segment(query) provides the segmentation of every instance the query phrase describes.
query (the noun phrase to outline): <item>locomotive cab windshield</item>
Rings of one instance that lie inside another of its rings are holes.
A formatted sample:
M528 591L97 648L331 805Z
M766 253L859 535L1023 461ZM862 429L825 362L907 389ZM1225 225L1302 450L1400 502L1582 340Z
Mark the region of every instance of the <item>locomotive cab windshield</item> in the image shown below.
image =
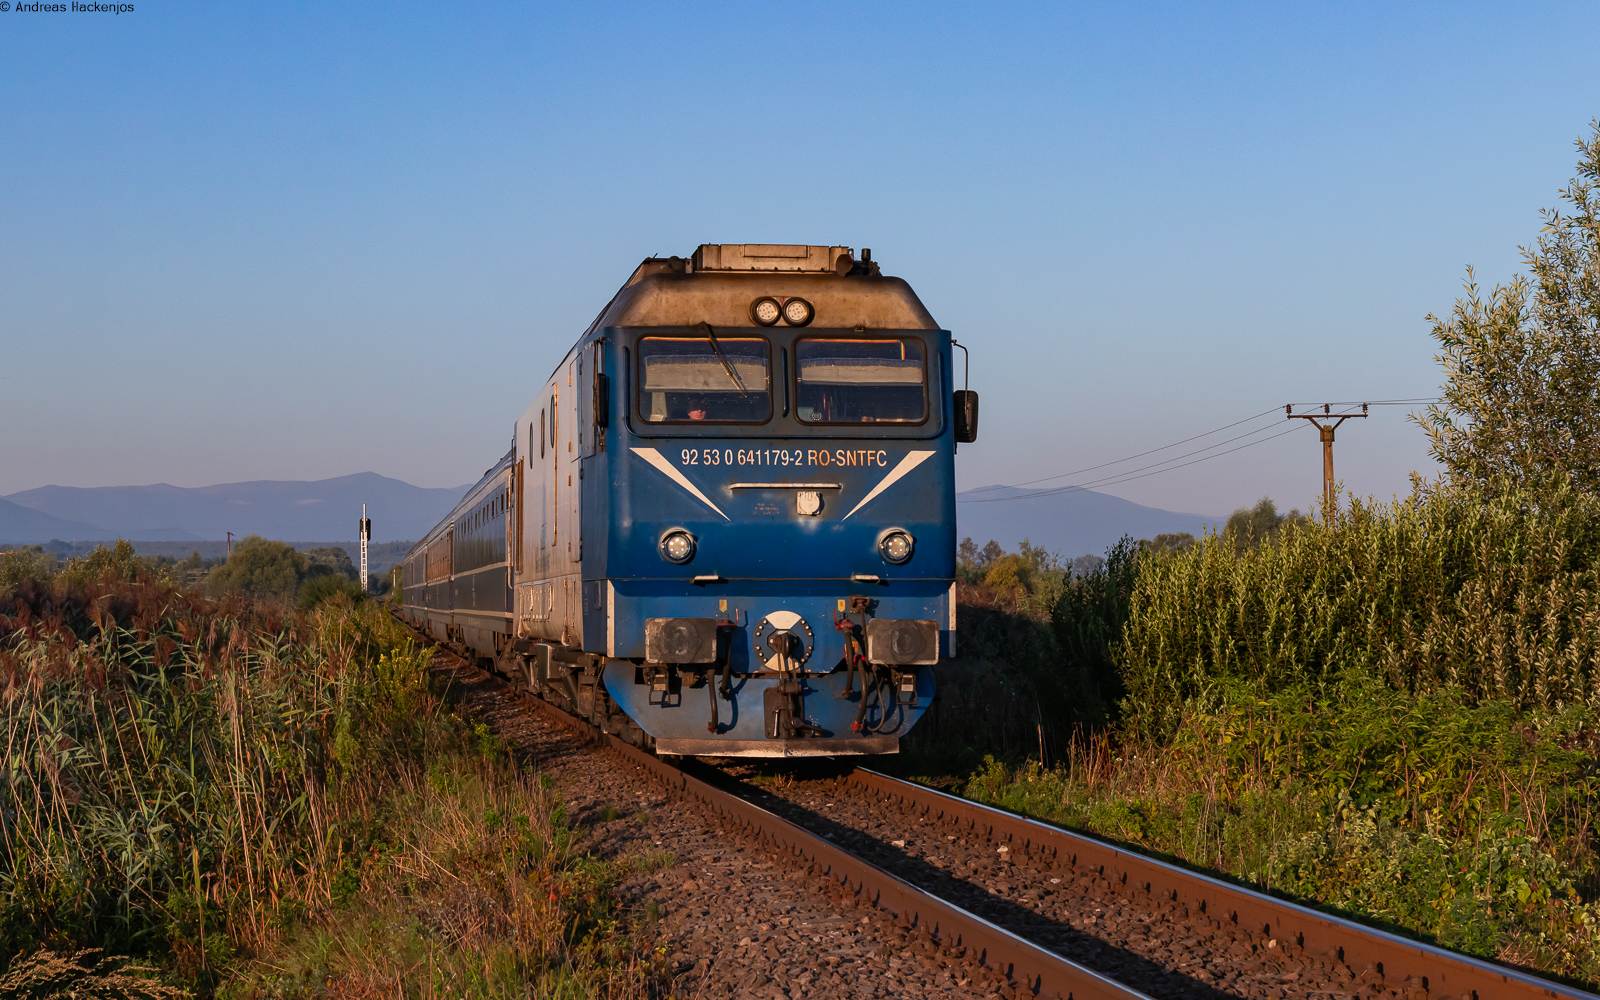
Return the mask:
M709 331L702 336L645 336L638 344L641 417L649 423L701 421L736 423L763 423L772 416L771 347L765 337L719 336Z
M797 417L804 423L922 423L926 418L926 372L922 342L913 338L807 338L800 339L795 346L797 362Z
M795 400L794 417L803 425L874 424L921 425L929 419L929 377L926 346L921 338L908 336L807 335L788 343L742 332L714 332L649 333L637 339L637 413L644 424L701 423L763 425L774 417L774 395L782 401L782 414L788 416L790 397ZM793 385L788 385L790 358L794 358Z

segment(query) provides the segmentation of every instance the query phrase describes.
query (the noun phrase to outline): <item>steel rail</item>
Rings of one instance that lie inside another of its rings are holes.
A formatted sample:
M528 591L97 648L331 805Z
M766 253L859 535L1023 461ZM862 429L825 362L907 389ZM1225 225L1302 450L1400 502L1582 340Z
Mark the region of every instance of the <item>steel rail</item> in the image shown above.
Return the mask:
M950 820L1026 853L1044 853L1079 870L1091 869L1127 892L1175 902L1217 920L1256 929L1261 938L1290 941L1309 954L1335 959L1357 969L1372 967L1390 985L1418 987L1432 1000L1600 1000L1597 995L1254 891L1076 832L857 766L839 778L938 819ZM943 944L964 949L968 959L998 971L1034 994L1084 1000L1150 1000L1146 996L929 893L793 823L593 726L526 690L512 687L519 699L589 742L609 747L674 791L741 829L746 835L790 853L862 898L894 914L904 925L923 928Z
M952 820L1022 851L1046 854L1071 863L1076 870L1097 869L1104 878L1133 895L1142 892L1156 899L1171 900L1216 919L1256 929L1263 938L1291 941L1311 954L1335 958L1357 970L1371 966L1388 983L1420 986L1431 1000L1458 997L1470 1000L1530 1000L1537 997L1564 1000L1600 1000L1592 994L1241 887L1053 825L859 767L840 778L937 818Z
M521 699L535 710L590 742L610 748L681 796L757 842L771 846L811 865L820 877L832 879L849 892L894 915L902 925L923 929L943 945L964 950L965 959L995 970L1031 994L1044 997L1057 996L1071 1000L1151 1000L1148 996L1027 940L879 868L822 837L728 791L718 787L577 718L529 692L518 691Z

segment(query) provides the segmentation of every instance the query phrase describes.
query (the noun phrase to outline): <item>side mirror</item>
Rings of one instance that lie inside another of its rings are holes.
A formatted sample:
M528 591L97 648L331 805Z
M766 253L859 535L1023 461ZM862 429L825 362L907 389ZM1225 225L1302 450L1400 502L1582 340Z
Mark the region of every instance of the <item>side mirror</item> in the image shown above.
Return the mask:
M974 391L966 390L958 390L953 393L954 431L956 441L962 443L971 443L976 441L978 428L979 406L978 394Z
M609 377L597 371L594 376L593 407L594 425L598 428L608 428L610 407L609 392Z

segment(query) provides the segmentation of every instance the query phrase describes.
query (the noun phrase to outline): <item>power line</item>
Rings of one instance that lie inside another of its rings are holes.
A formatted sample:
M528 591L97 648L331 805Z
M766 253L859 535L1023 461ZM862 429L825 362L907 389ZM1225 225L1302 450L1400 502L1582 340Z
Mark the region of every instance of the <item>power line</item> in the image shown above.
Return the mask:
M1259 445L1294 432L1295 428L1260 439L1215 454L1206 456L1175 466L1150 472L1140 475L1130 475L1107 482L1097 482L1090 485L1116 485L1122 483L1144 478L1213 459L1241 450Z
M1088 481L1072 485L1082 487L1108 484L1145 471L1159 468L1190 457L1203 454L1227 444L1270 431L1274 425L1267 425L1202 448L1147 465L1107 475Z
M1020 487L1054 480L1120 464L1163 451L1197 440L1210 436L1276 412L1277 407L1268 410L1209 431L1163 446L1112 461L1052 476L1011 485L1010 487L1002 486L981 487L971 492L981 492L989 490Z
M1008 497L963 499L960 503L990 502L1023 499L1122 483L1195 464L1268 441L1292 432L1286 431L1182 464L1172 465L1184 458L1200 455L1226 444L1256 435L1272 429L1270 424L1208 446L1149 465L1113 474L1096 479L1055 489L1033 492L1024 497ZM1002 489L1024 487L1114 466L1174 448L1262 418L1278 410L1274 408L1191 437L1116 460L1060 474L1014 484L981 487L967 492L980 493ZM1440 397L1417 397L1370 401L1346 401L1316 405L1351 406L1407 405L1438 402Z
M1341 406L1352 406L1367 405L1371 406L1390 405L1409 405L1419 403L1435 403L1441 401L1441 397L1422 397L1418 398L1369 401L1362 400L1350 401L1333 401L1325 403L1292 403L1291 406L1314 406L1318 405Z
M1295 432L1300 427L1293 427L1288 430L1220 452L1167 468L1161 468L1138 475L1129 474L1119 477L1113 477L1084 484L1076 484L1049 490L1031 492L1023 496L990 498L956 501L960 503L1001 502L1029 499L1086 490L1095 485L1115 485L1175 470L1258 445Z
M1170 465L1183 459L1202 454L1230 443L1271 431L1275 425L1269 424L1205 447L1181 454L1147 465L1103 476L1084 482L1073 484L1071 488L1080 488L1111 484L1115 482L1122 481L1127 477L1153 469L1159 470L1161 466ZM991 489L998 488L1013 488L1011 487L991 487ZM1047 495L1044 493L1035 493L1034 495ZM1032 482L1039 482L1045 480L1036 480ZM1221 452L1217 454L1224 454L1229 452ZM1019 486L1028 484L1016 484Z

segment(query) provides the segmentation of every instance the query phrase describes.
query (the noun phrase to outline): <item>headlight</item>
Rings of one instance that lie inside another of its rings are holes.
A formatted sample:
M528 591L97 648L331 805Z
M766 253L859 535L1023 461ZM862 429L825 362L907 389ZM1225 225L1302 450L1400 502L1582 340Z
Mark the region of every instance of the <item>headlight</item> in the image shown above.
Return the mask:
M879 551L883 558L890 563L898 565L906 562L911 558L914 548L914 541L908 533L900 529L893 529L883 535L879 543Z
M681 529L675 529L665 534L660 543L660 551L663 558L675 564L683 564L689 562L695 554L696 546L693 536Z
M776 300L770 297L763 297L755 300L752 304L750 310L752 319L761 326L772 326L777 323L783 311Z
M790 298L784 304L782 308L783 317L788 325L796 327L803 327L810 323L814 316L814 310L811 304L804 299L796 298Z

